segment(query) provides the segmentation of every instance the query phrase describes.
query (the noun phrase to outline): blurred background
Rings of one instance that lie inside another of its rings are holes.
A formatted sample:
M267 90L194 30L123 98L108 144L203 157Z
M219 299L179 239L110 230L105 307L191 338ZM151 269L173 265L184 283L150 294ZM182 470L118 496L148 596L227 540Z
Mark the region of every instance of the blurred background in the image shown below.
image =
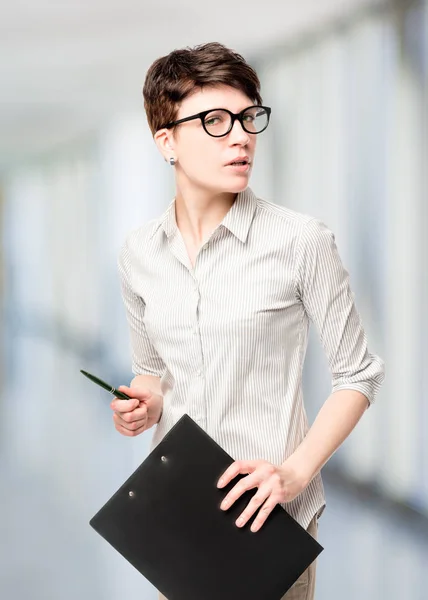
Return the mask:
M179 47L218 40L240 52L258 69L265 103L273 108L271 127L261 136L251 186L258 196L322 219L334 231L341 256L348 270L372 351L385 358L387 377L377 401L323 471L328 505L320 521L319 534L325 549L319 560L316 600L427 600L426 574L428 566L428 310L428 175L428 1L301 0L226 2L108 0L67 3L36 0L31 3L3 3L0 24L0 198L1 246L0 273L2 320L0 420L0 597L5 600L155 600L156 590L88 526L88 521L147 455L152 431L134 439L123 438L113 429L109 395L83 378L78 369L86 369L119 386L132 378L127 326L121 302L116 267L117 254L129 230L162 213L174 195L171 171L158 154L145 120L141 92L146 70L153 60ZM304 374L305 401L311 422L330 392L330 375L318 338L312 334Z

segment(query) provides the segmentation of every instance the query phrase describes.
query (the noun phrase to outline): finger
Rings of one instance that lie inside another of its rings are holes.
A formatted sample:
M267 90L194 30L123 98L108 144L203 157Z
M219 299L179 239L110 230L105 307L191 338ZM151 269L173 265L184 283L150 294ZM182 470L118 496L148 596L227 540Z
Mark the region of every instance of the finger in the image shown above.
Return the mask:
M129 437L134 437L142 433L146 430L146 426L145 425L135 430L129 430L125 428L120 425L115 425L116 430L123 435Z
M258 486L260 482L258 475L254 473L242 479L233 487L223 500L221 504L221 509L226 510L245 492Z
M243 527L255 513L266 501L270 496L272 492L269 487L261 487L253 497L246 508L237 520L235 524L239 527Z
M117 412L124 413L132 411L136 409L139 405L139 399L124 400L115 398L110 405L113 410Z
M239 474L246 474L251 473L255 470L257 461L236 461L231 464L223 474L216 485L220 488L225 486L233 479Z
M141 401L143 401L146 399L150 399L153 394L148 388L142 387L128 387L122 384L117 390L123 392L132 398L136 398Z
M142 427L147 425L147 420L148 422L147 416L141 419L135 420L131 422L127 422L122 419L118 413L114 413L113 418L115 424L129 431L134 431Z
M269 496L269 497L259 511L256 518L252 524L250 530L255 533L261 528L275 507L278 502L276 502L273 494Z
M124 413L116 412L116 413L124 422L129 423L135 421L140 420L146 417L148 413L147 406L143 405L138 407L132 411Z

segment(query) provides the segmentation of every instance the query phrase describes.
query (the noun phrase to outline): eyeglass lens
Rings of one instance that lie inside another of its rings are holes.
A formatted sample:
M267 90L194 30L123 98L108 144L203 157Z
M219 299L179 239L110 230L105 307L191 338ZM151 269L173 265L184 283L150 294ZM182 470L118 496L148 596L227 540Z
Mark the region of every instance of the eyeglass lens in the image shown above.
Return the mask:
M207 114L204 120L204 124L205 128L210 135L217 136L222 136L229 132L232 126L232 117L227 111L219 109L211 112ZM249 133L258 133L264 130L268 123L268 117L267 113L263 108L257 107L250 107L243 115L242 123L244 129Z

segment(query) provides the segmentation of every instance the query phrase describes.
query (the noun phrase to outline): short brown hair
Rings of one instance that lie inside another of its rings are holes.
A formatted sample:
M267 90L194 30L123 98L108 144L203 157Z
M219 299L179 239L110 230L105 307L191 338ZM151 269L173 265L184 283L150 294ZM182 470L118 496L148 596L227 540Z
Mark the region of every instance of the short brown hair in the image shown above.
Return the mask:
M144 104L149 126L153 135L164 126L175 119L178 111L179 104L195 90L211 86L226 85L241 91L246 95L256 104L262 104L262 99L260 93L260 81L255 71L245 60L242 56L219 43L209 43L201 45L175 50L166 56L159 58L152 64L147 73L143 89Z

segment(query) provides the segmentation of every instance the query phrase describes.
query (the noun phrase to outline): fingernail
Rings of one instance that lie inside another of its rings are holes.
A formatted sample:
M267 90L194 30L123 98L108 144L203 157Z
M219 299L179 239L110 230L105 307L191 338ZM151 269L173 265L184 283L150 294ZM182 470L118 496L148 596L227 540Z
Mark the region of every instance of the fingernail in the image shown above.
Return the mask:
M243 518L241 516L237 521L237 526L240 526L238 527L242 526L243 522Z
M226 509L229 503L227 500L224 500L221 505L222 510L223 509Z
M217 486L219 487L223 485L224 481L222 478L218 481L218 482Z

